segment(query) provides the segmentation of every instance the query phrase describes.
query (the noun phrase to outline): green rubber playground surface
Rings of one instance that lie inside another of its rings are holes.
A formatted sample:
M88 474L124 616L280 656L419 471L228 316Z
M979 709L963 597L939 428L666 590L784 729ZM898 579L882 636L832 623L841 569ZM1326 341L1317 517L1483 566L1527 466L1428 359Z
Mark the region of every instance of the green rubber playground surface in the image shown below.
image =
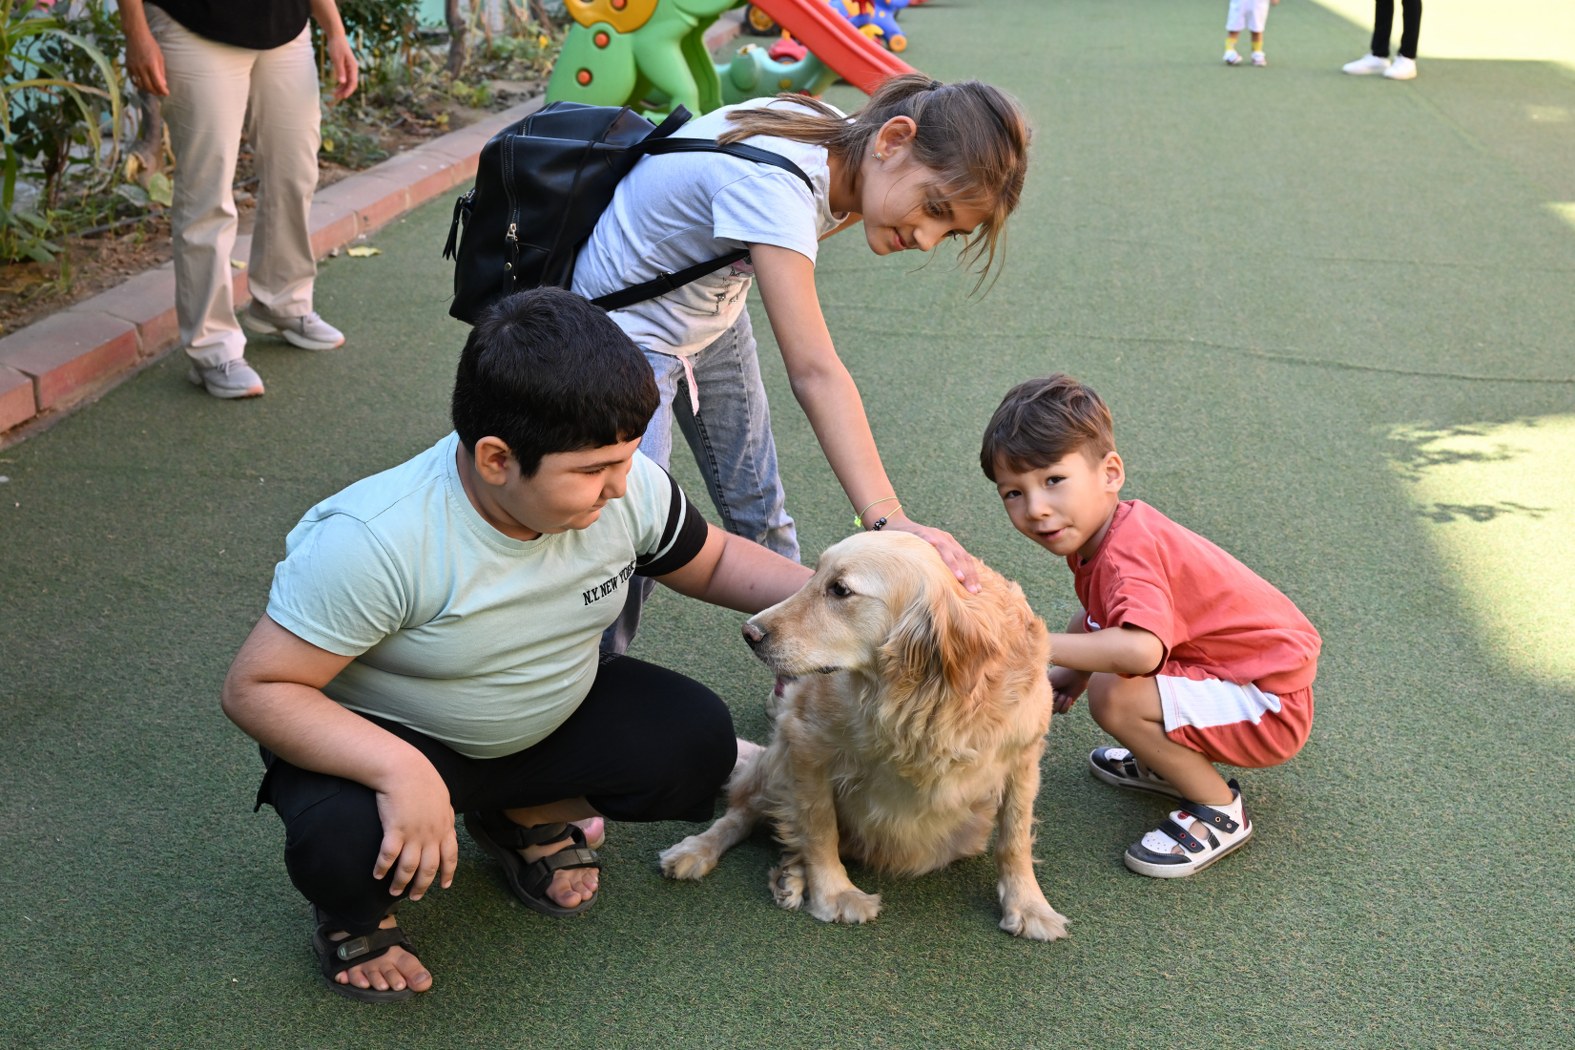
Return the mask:
M445 316L450 267L439 259L450 202L435 202L373 237L382 255L324 263L317 306L351 336L345 351L314 355L259 339L249 352L269 391L252 403L218 403L188 386L177 354L0 458L0 964L0 1045L20 1047L1568 1047L1575 1024L1571 861L1575 678L1575 38L1562 0L1521 4L1515 48L1478 3L1430 1L1416 82L1339 75L1366 47L1365 3L1287 1L1269 18L1268 70L1221 67L1223 4L1092 0L937 0L903 14L910 62L943 79L983 76L1018 95L1036 123L1035 161L999 282L980 300L947 259L874 258L855 233L825 246L819 290L905 505L1016 579L1052 624L1073 608L1069 573L1013 532L975 462L980 428L1008 385L1061 369L1090 381L1112 405L1132 495L1229 548L1297 601L1325 636L1314 738L1289 765L1241 774L1256 839L1198 878L1165 882L1128 874L1120 853L1160 818L1163 802L1109 790L1086 773L1085 752L1104 741L1081 705L1052 724L1038 809L1042 886L1073 926L1066 941L1022 944L1000 933L988 856L911 882L852 872L886 907L874 925L843 929L775 908L765 885L774 854L763 837L737 848L703 884L664 882L654 856L692 825L612 826L601 899L583 918L553 922L515 904L490 860L463 835L457 884L400 913L437 985L405 1007L364 1007L325 993L309 950L310 913L284 876L278 820L250 809L260 764L216 703L228 660L260 612L287 530L314 500L426 447L444 432L451 370L465 329ZM761 735L769 677L736 637L740 617L660 594L635 652L685 669L727 696L742 734ZM852 529L851 515L762 336L789 496L810 556Z

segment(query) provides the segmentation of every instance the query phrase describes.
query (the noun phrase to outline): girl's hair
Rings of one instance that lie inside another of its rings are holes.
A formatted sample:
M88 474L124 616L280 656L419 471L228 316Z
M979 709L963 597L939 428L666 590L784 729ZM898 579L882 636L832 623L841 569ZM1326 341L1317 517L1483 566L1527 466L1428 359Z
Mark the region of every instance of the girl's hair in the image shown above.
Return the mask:
M734 126L718 139L725 144L760 134L821 145L844 163L859 164L871 148L876 133L893 117L909 116L918 128L912 144L914 159L939 175L939 188L949 201L985 211L988 217L964 243L960 254L968 262L982 262L978 269L981 286L993 266L1008 217L1019 203L1026 172L1031 133L1019 104L997 88L972 80L947 85L921 74L904 74L887 79L850 119L816 98L791 94L778 95L778 100L797 103L789 108L769 106L731 111L728 117Z
M995 482L998 465L1020 472L1037 470L1057 462L1073 452L1080 452L1095 464L1115 448L1112 418L1107 405L1091 387L1062 373L1018 383L1005 396L986 426L979 461L986 478Z

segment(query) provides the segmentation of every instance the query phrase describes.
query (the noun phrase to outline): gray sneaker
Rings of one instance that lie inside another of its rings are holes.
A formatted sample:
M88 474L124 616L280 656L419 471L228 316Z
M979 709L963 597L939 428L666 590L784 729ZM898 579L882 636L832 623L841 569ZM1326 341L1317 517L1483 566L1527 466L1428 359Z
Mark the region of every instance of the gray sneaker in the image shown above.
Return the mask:
M315 311L296 317L281 317L272 313L253 300L239 316L243 326L258 334L278 334L293 345L304 349L317 351L337 348L345 342L344 334L321 318Z
M264 385L257 372L248 365L244 358L237 358L209 367L193 363L188 372L187 378L193 384L204 388L212 396L223 399L235 399L261 396L264 392Z

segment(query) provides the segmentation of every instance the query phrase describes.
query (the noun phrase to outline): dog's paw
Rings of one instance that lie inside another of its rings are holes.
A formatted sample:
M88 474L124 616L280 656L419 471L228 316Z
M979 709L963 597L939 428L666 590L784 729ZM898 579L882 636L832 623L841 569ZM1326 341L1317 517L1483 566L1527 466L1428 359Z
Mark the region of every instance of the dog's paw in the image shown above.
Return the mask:
M790 910L798 910L804 902L805 878L803 865L797 861L785 859L781 865L770 872L769 878L774 899L780 907Z
M872 921L878 916L881 906L881 897L877 894L868 894L851 886L847 889L821 898L812 899L809 909L811 914L822 921L852 924L860 924Z
M1034 902L1022 907L1003 906L1003 916L999 925L1001 929L1014 936L1035 940L1050 941L1066 936L1068 920L1046 903Z
M719 857L699 835L688 837L658 854L663 875L669 878L683 880L698 880L709 874L716 867Z

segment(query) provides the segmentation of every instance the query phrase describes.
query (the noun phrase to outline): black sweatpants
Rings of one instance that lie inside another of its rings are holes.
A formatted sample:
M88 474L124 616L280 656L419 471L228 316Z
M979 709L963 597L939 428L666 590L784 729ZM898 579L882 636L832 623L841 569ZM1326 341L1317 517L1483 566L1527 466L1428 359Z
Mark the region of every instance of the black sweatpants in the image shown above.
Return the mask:
M1423 0L1401 0L1403 22L1401 39L1398 51L1399 55L1414 60L1417 54ZM1394 0L1375 0L1375 26L1370 51L1374 56L1389 57L1394 7Z
M472 759L406 726L372 719L422 751L445 781L455 813L533 806L584 796L602 815L618 821L708 820L716 797L737 758L731 712L714 692L681 674L625 656L607 660L600 668L590 692L575 713L547 738L520 752L497 759ZM354 781L301 769L264 751L268 766L257 801L271 803L285 824L285 864L296 889L355 934L372 930L397 900L389 894L392 874L378 881L371 874L384 836L373 790Z

